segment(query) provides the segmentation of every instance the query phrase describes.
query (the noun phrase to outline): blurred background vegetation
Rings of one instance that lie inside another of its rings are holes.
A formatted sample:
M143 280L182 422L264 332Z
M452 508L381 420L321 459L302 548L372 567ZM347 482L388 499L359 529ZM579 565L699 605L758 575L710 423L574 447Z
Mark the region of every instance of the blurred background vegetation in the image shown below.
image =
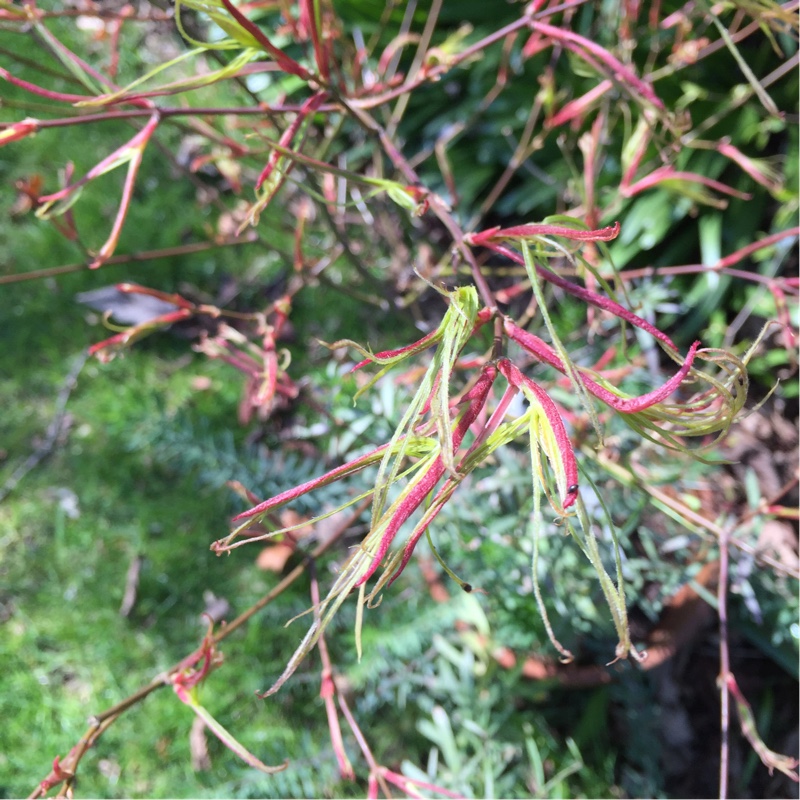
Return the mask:
M308 479L370 443L384 441L403 412L404 384L387 381L353 408L354 382L317 342L350 337L381 350L418 337L441 303L412 273L446 253L446 233L426 217L411 219L379 197L351 212L344 231L331 224L318 202L303 245L308 259L338 253L324 275L295 294L287 346L301 399L265 421L236 423L243 382L233 369L191 351L192 325L149 338L109 364L83 360L88 346L107 336L100 315L75 300L77 294L125 280L241 310L259 309L280 296L290 279L300 189L289 184L262 216L258 238L245 245L0 284L0 488L0 651L4 675L0 697L0 797L27 795L85 731L87 716L117 703L197 647L204 630L200 613L222 601L228 619L260 598L277 580L248 547L220 560L208 550L244 505L226 483L236 479L263 498ZM336 618L327 640L344 689L379 761L469 797L715 796L719 747L716 618L698 610L679 623L690 632L667 664L646 672L624 663L606 671L616 640L591 566L557 530L542 543L541 578L557 636L579 656L576 671L535 672L553 656L531 592L530 479L523 452L505 451L470 487L471 503L450 505L436 527L437 548L454 571L486 594L461 595L426 562L414 563L366 619L362 662L356 662L350 610ZM166 690L117 720L82 763L77 794L106 797L232 797L363 796L365 784L340 781L319 693L319 663L313 656L284 691L266 701L256 698L282 670L305 624L283 625L311 603L305 576L222 646L226 664L203 684L202 701L241 742L268 764L291 759L289 770L270 777L254 772L210 736L206 761L192 736L193 714ZM609 254L620 269L713 262L759 238L797 224L797 69L786 71L768 88L783 120L764 112L725 46L672 75L667 68L676 30L648 27L645 10L633 37L639 75L662 65L657 90L670 108L687 110L707 141L727 138L740 150L767 160L778 177L771 191L713 150L686 149L678 165L753 195L712 205L665 186L626 199L618 193L631 121L618 116L596 184L603 224L623 223ZM568 210L580 200L580 125L537 133L497 198L491 193L526 135L533 103L577 99L598 82L581 61L549 50L525 61L518 42L505 54L499 45L412 94L395 134L428 188L450 199L461 222L479 218L479 228L533 221ZM606 432L619 458L611 478L596 454L584 461L621 533L634 636L644 644L672 596L686 585L713 605L713 589L696 578L718 556L715 537L656 506L636 484L637 474L721 525L753 508L796 473L797 360L775 331L751 363L752 409L782 379L763 407L717 456L733 463L712 467L655 449L612 418ZM775 751L797 753L797 580L733 549L730 637L735 671L755 710L760 734ZM190 174L192 136L179 122L163 126L145 157L118 254L212 239L225 216L236 219L243 199L213 165ZM13 186L39 173L53 191L56 171L70 160L79 176L132 133L126 121L48 131L0 150L0 278L85 260L84 249L26 211ZM711 274L645 278L629 286L629 303L685 347L695 339L742 353L777 309L763 284ZM345 35L370 42L379 54L403 26L422 32L432 3L384 5L382 0L335 0ZM768 2L724 8L720 18L730 28L742 8L762 26L737 46L755 76L769 76L797 55L796 28L772 25ZM431 44L477 40L520 17L520 4L465 0L443 3ZM119 42L120 85L186 48L172 24L123 25ZM62 91L76 90L61 62L30 54L30 33L7 21L0 30L0 61L17 76ZM115 214L122 176L113 172L88 188L72 211L91 248L100 243ZM796 787L782 776L770 777L741 737L733 735L732 790L739 796L796 797ZM243 105L291 91L289 84L257 75L190 95L196 105ZM593 363L609 343L589 329L582 305L559 298L557 325L581 363ZM613 49L619 46L621 3L576 6L571 27ZM88 33L74 17L54 18L46 24L63 42L97 65L108 57L108 40ZM740 268L772 277L797 273L796 237L757 253ZM357 130L347 130L326 158L353 169L374 157L373 143ZM4 123L49 112L6 82L0 88ZM741 536L757 547L770 518L757 514ZM135 601L126 616L119 613L133 567L138 568ZM790 530L781 563L796 572L796 528ZM453 198L436 151L442 146L459 192ZM502 63L508 68L508 86L486 107ZM707 22L685 35L693 42L720 34ZM321 505L342 501L339 488L314 496ZM37 448L47 455L15 483ZM555 387L555 399L574 409L569 392ZM325 578L347 550L319 567ZM412 46L400 54L400 69L410 68ZM387 300L378 311L363 296ZM681 7L665 1L662 18Z

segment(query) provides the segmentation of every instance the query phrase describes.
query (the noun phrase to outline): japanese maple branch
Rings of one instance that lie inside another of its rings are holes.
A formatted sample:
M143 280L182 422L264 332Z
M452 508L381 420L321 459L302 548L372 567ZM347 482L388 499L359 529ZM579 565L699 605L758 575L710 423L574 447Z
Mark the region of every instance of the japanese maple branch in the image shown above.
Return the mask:
M678 498L669 495L651 482L646 480L621 464L586 446L582 446L581 451L585 456L595 461L625 486L639 486L651 496L657 504L678 514L689 529L693 526L697 529L704 530L719 539L722 535L723 528L692 509ZM750 520L754 514L748 512L743 515L729 533L729 543L758 561L772 568L776 572L800 580L800 571L779 561L756 547L730 534ZM778 497L784 493L783 487Z
M352 106L364 110L372 109L388 103L426 83L435 81L455 66L473 57L510 34L527 29L532 19L545 18L584 4L589 0L569 0L556 6L539 11L532 15L523 17L495 31L441 63L437 64L413 79L380 95L350 101Z
M143 262L159 259L191 254L219 248L258 243L257 237L251 232L243 236L225 241L201 242L149 251L144 251L128 254L120 254L112 256L104 263L104 270L112 265L120 265ZM62 275L89 269L89 257L86 261L65 265L9 275L0 275L0 285L16 283Z
M737 271L732 271L730 267L756 252L782 240L800 235L800 227L795 227L772 234L748 245L720 259L714 265L695 264L665 267L648 267L639 269L623 270L613 275L605 275L606 279L612 280L616 279L631 280L648 277L703 273L704 272L719 272L742 278L756 282L767 283L775 279L757 273Z
M496 306L494 295L482 273L471 248L466 245L464 232L443 201L431 192L427 198L431 209L451 235L456 249L469 265L472 279L485 306L493 310ZM371 133L377 136L385 151L395 167L411 185L421 186L422 182L416 172L401 153L384 128L370 115L362 109L356 107L349 101L343 101L345 106L357 120Z
M303 104L283 104L277 103L269 105L217 107L168 107L159 109L159 115L164 119L172 117L235 116L264 116L267 112L276 114L297 113ZM153 111L149 109L116 109L103 113L85 113L75 116L51 119L37 120L37 129L59 128L82 124L132 119L151 116ZM337 104L330 103L322 106L318 109L321 113L330 113L341 111ZM0 130L11 128L17 123L1 122Z
M56 759L52 773L31 793L30 798L42 797L44 792L61 782L74 779L79 762L87 750L92 747L106 729L123 713L143 700L156 690L171 685L170 676L182 669L187 659L182 659L165 672L156 677L152 681L109 709L91 717L89 728L63 761ZM309 563L318 558L330 549L359 518L370 504L368 500L363 503L324 541L319 544L309 555L258 601L228 624L224 625L210 640L215 645L222 641L284 592L307 570Z
M720 800L726 800L728 792L729 752L730 698L728 687L728 677L730 673L730 663L728 633L727 602L729 567L729 540L730 532L728 527L723 527L719 535L719 574L717 592L717 598L719 625L719 647L720 669L718 680L718 686L720 693L720 751L719 796Z

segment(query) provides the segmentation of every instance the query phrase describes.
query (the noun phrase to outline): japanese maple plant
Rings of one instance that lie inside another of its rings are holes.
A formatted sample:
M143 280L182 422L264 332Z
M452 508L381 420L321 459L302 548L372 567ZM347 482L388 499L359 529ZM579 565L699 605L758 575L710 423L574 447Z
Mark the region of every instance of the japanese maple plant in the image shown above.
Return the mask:
M683 347L626 300L627 276L617 269L609 247L625 230L625 201L660 186L687 203L723 208L730 198L747 198L746 190L694 169L686 153L708 153L780 198L783 188L766 164L727 141L707 142L686 107L661 97L658 81L703 60L711 39L692 39L691 8L667 17L657 4L620 3L617 47L578 32L584 1L519 3L512 21L478 38L465 29L438 35L436 1L414 35L389 12L367 45L357 25L325 0L238 3L233 0L175 0L174 13L143 5L110 11L101 3L83 2L79 13L32 1L0 4L0 21L54 54L68 74L70 89L21 77L14 63L0 68L0 77L15 93L18 107L47 111L4 123L0 144L24 147L29 136L56 136L59 128L116 121L131 126L132 134L81 176L65 158L58 188L32 180L18 188L37 215L83 246L86 237L72 214L79 197L110 171L126 168L115 218L102 242L88 247L79 269L101 269L126 262L119 249L144 163L174 140L161 135L178 130L200 142L185 170L217 169L238 202L220 210L220 225L201 248L265 245L264 215L277 212L294 236L292 275L281 298L252 313L234 312L151 287L120 282L119 293L150 296L165 303L165 312L97 343L90 352L106 362L144 336L190 318L211 320L194 347L244 375L240 420L268 420L276 407L291 408L302 384L280 343L298 294L314 290L330 264L345 262L357 296L366 297L382 284L377 270L347 239L351 209L391 204L403 230L419 246L422 231L435 231L436 255L409 281L417 292L430 291L438 316L417 341L330 341L324 346L357 362L348 369L362 380L355 401L398 367L415 376L410 398L388 440L274 497L260 498L258 486L245 487L252 504L211 547L222 555L264 540L294 541L293 531L351 507L354 521L370 506L368 529L315 601L307 631L266 694L279 690L317 645L326 664L325 631L343 603L356 605L357 630L409 563L425 535L435 538L437 516L452 502L471 502L462 489L503 448L524 444L529 451L534 559L544 526L557 525L591 561L613 620L619 643L608 659L642 659L629 634L621 555L603 561L592 485L575 438L599 447L610 414L616 413L644 440L702 459L728 430L748 397L747 363L759 343L739 355L696 341ZM498 72L475 114L488 115L531 60L546 64L509 168L481 203L461 211L459 172L450 168L446 150L460 133L451 125L428 151L411 158L399 133L406 104L491 53ZM575 139L581 162L551 216L503 227L485 222L512 177L549 136ZM200 706L193 687L220 662L217 646L250 612L206 636L200 649L169 672L165 680L223 741L254 766L269 772ZM119 37L136 25L182 36L183 51L125 84L118 80ZM565 298L585 306L589 324L612 345L598 363L581 363L555 319ZM372 475L369 488L310 518L286 526L276 511L364 471ZM40 794L73 779L81 756L124 708L106 714L40 785ZM673 269L735 275L737 263L798 233L788 226L711 263ZM343 697L339 705L370 766L370 795L392 782L406 792L428 789L376 764ZM625 388L638 344L646 343L664 369L656 387L640 395ZM76 18L91 20L105 54L95 58L72 51L57 33ZM790 345L794 336L786 302L798 292L796 279L737 276L764 282L775 298L777 323ZM556 83L559 58L578 66L594 85L575 97ZM343 776L353 774L344 752L329 674L322 688ZM669 48L632 59L638 28L674 35ZM780 121L763 84L750 74L748 87L768 118ZM785 35L794 22L777 6L758 22ZM533 568L534 591L553 645L565 661L573 656L553 635ZM705 31L730 44L719 9L707 11ZM601 167L611 157L620 165L615 192L601 182ZM309 243L311 230L323 232L333 255L326 260ZM566 411L554 397L552 386L566 387L579 401ZM227 92L243 104L199 105L205 91L216 100ZM368 156L336 157L353 142L368 143ZM440 181L426 184L431 153L437 158ZM183 252L184 244L136 259ZM625 126L622 138L609 135L614 125Z

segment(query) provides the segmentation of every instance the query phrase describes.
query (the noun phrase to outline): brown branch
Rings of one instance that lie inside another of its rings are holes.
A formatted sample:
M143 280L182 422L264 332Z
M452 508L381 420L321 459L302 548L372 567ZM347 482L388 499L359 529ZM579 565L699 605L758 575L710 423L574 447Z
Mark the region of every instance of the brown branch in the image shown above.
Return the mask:
M257 239L253 232L241 237L224 241L201 242L156 250L135 252L137 253L114 255L104 262L103 269L115 265L120 265L150 261L160 258L167 258L196 253L219 248L257 243ZM89 269L89 258L87 261L36 270L25 273L17 273L0 277L0 285L16 283L82 271Z

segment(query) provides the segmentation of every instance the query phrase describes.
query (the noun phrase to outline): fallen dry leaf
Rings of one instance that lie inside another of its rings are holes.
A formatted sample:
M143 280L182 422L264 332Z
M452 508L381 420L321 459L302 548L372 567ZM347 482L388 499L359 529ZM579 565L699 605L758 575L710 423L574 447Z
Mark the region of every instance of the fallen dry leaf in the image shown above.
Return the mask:
M262 549L256 559L256 566L260 569L280 573L283 569L287 561L294 551L294 547L288 544L279 543L267 546Z
M195 717L190 732L189 738L192 769L196 772L211 770L211 760L208 751L206 733L206 727L202 719Z

